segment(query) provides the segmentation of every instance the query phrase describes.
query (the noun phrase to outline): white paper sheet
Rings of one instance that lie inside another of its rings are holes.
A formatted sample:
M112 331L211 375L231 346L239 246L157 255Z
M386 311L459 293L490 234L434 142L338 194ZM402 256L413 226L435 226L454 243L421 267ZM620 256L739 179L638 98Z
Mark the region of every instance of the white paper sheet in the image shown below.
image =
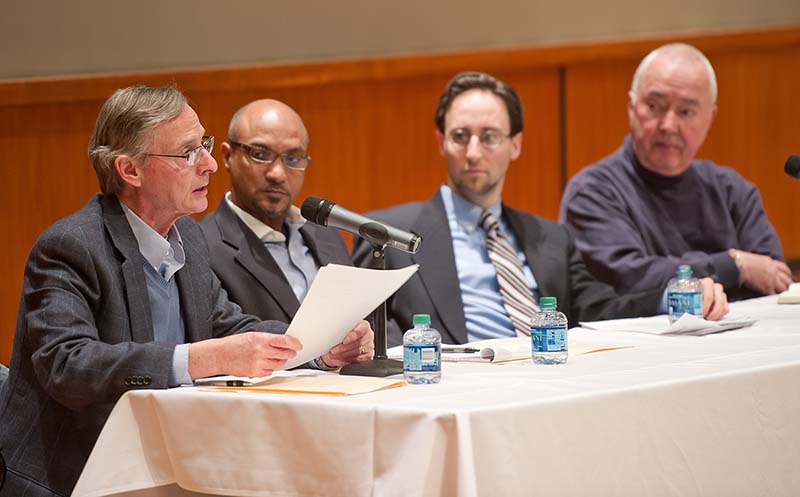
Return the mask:
M800 304L800 283L792 283L788 289L784 292L778 295L778 304Z
M704 335L746 327L754 324L757 320L744 316L729 316L718 321L709 321L689 314L685 314L671 325L666 315L655 316L643 318L636 318L589 322L581 322L580 326L586 329L605 331L626 331L660 335Z
M335 345L339 343L358 321L364 318L405 283L418 270L418 264L395 270L375 270L330 264L320 269L286 333L299 339L304 346L299 354L285 365L286 369L304 364L313 359L322 355Z

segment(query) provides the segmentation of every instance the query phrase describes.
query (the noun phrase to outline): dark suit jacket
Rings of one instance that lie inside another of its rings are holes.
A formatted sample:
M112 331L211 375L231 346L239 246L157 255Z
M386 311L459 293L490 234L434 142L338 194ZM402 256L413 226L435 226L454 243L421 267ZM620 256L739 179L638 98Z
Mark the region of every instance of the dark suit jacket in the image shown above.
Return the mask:
M294 316L300 304L283 272L263 243L243 221L236 215L223 198L217 209L204 217L199 223L209 249L211 266L217 275L230 300L240 305L245 312L258 316L290 321ZM348 249L338 231L306 222L299 230L319 267L331 263L351 265Z
M31 251L25 271L9 377L0 391L0 441L8 466L8 478L0 494L4 497L69 495L115 402L128 390L167 388L174 344L154 342L151 312L144 271L144 259L116 196L97 195L76 213L56 223L45 231ZM187 264L176 274L187 341L192 342L254 329L283 333L285 323L265 322L243 314L239 307L229 301L209 266L207 249L197 224L187 217L176 222L184 244Z
M466 321L452 246L452 240L441 195L438 193L426 203L413 202L365 214L370 218L416 233L423 238L418 254L409 254L389 248L385 251L387 269L406 267L411 264L420 264L419 271L387 303L388 324L387 331L389 346L402 343L402 333L412 327L412 315L418 313L430 313L433 327L440 331L444 343L465 343L467 339ZM594 320L628 316L656 314L662 290L626 296L618 296L611 286L594 280L587 271L567 229L551 221L503 205L503 213L524 252L539 287L540 296L557 296L559 310L567 315L571 326L577 325L579 320ZM369 244L357 236L353 256L356 264L367 267L371 256Z

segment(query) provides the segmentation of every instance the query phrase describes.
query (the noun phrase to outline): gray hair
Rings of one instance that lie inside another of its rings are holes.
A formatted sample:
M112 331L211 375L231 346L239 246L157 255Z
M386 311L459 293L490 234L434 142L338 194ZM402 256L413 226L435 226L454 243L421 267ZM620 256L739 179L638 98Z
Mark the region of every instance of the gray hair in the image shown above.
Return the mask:
M88 146L88 155L97 175L101 191L106 194L118 194L122 189L122 181L118 174L114 163L117 157L124 155L134 158L139 158L144 156L152 142L154 128L179 116L187 103L186 97L174 86L159 87L134 86L117 90L114 94L105 101L99 113L93 133Z
M633 95L637 97L641 81L649 66L659 55L670 54L675 54L687 60L701 63L706 70L708 77L710 94L712 103L716 103L717 95L717 83L714 69L706 56L698 49L691 45L683 43L671 43L657 48L644 57L635 71L630 90Z

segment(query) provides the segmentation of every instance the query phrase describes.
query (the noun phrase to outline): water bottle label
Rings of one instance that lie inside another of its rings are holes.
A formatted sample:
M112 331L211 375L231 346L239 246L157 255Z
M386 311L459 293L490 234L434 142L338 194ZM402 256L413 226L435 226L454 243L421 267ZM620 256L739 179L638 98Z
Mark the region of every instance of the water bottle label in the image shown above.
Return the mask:
M679 317L686 313L701 317L702 317L702 292L668 292L668 311L670 315Z
M532 347L532 352L560 352L567 351L567 326L558 326L556 327L532 327L531 331Z
M441 369L440 356L440 346L437 344L410 344L404 346L404 371L409 372L439 372Z

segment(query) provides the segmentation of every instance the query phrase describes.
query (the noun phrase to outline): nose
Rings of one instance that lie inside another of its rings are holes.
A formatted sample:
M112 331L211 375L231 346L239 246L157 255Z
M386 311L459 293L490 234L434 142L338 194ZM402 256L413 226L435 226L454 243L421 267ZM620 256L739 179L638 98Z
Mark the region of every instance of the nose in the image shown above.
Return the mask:
M217 163L214 157L207 150L203 149L201 159L198 164L198 168L197 169L199 174L207 174L213 173L217 171L218 167Z
M265 173L266 177L274 180L278 180L277 183L286 178L286 173L287 169L283 161L284 160L282 156L278 156L271 164L268 164Z
M467 159L471 162L478 160L482 154L482 146L478 135L471 135L468 144L466 145L465 154Z
M677 131L678 127L678 118L674 110L668 110L664 115L659 124L660 131L673 133Z

